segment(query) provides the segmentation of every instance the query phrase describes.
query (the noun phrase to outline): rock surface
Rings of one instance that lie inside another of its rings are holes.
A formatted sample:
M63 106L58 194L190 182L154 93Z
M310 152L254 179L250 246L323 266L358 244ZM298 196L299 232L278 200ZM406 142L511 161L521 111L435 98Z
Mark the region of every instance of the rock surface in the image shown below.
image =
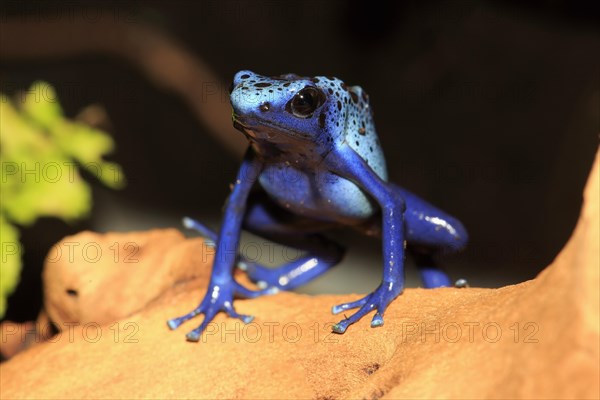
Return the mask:
M213 251L200 239L186 240L182 233L174 229L139 232L101 234L87 231L65 238L53 247L46 259L43 273L45 310L58 329L64 329L69 322L106 324L124 318L141 309L177 283L196 278L206 281L209 277Z
M585 204L577 227L561 254L534 280L498 289L408 289L388 309L383 327L371 330L368 317L351 327L345 335L330 334L329 324L338 320L328 313L331 306L357 296L307 296L290 293L236 302L237 311L257 316L250 325L218 315L200 343L187 343L183 335L200 321L190 321L176 331L167 330L165 320L188 311L197 304L208 281L199 239L186 240L172 230L130 234L130 240L140 245L139 265L132 267L118 259L101 266L79 261L46 268L48 314L63 331L45 343L35 345L0 366L1 398L323 398L600 398L599 271L599 166L597 157L585 193ZM92 237L104 247L125 240L118 234ZM83 241L94 235L86 232L69 240ZM75 290L78 295L66 294L68 289Z

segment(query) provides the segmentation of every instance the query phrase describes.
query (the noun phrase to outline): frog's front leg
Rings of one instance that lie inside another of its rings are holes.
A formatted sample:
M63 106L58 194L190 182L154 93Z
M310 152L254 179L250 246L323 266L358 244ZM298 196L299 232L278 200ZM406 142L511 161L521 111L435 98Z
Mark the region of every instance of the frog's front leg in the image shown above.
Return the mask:
M347 145L343 145L330 153L326 159L326 164L331 171L353 182L373 198L380 205L382 220L382 241L384 265L382 282L375 291L359 300L334 306L332 310L335 315L346 310L358 308L356 312L333 326L333 331L337 333L344 333L348 326L356 322L371 311L376 311L370 326L375 327L383 325L383 315L388 305L403 291L404 285L405 235L404 219L405 203L400 192L379 177L359 155Z
M174 329L186 321L200 314L204 314L204 320L198 327L187 334L187 339L191 341L198 341L203 331L217 314L222 311L227 313L230 317L238 318L247 323L253 320L251 316L238 314L233 307L233 299L236 294L248 297L262 294L268 291L253 292L236 282L233 278L233 270L236 259L241 227L245 212L248 195L262 168L262 162L256 158L253 151L249 149L241 165L233 188L226 205L222 226L216 242L216 249L210 281L204 298L199 306L186 315L167 321L169 328Z

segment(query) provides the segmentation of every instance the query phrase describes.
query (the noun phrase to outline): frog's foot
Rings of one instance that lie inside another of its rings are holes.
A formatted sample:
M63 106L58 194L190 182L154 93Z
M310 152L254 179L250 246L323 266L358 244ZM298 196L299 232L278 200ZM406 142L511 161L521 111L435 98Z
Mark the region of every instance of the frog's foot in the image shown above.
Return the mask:
M269 288L276 288L279 290L290 290L305 284L319 276L339 262L343 253L340 247L328 252L324 251L320 254L314 253L283 265L277 268L269 268L252 262L242 261L238 262L238 267L246 272L249 278L258 285L260 289Z
M470 286L467 280L463 278L460 278L455 281L454 286L456 288L466 288L470 287Z
M199 341L202 333L219 312L225 312L228 316L242 320L246 324L253 320L254 316L240 314L236 312L233 306L233 298L235 294L248 298L253 298L262 295L276 293L273 288L255 291L246 288L238 283L235 281L220 285L216 284L211 284L203 300L200 305L190 312L180 317L174 318L167 321L168 326L172 331L185 322L200 314L204 314L204 319L200 325L186 335L187 340L195 342Z
M245 272L250 280L256 284L261 289L272 288L276 288L280 290L285 290L286 288L280 284L280 280L281 272L279 268L269 268L256 263L243 260L237 262L237 268Z
M453 287L451 280L445 272L439 268L434 266L419 266L419 269L421 276L422 281L425 288Z
M182 224L183 224L185 228L197 231L201 236L208 240L209 244L215 245L214 244L217 240L217 233L203 224L198 221L188 217L184 217L182 220Z
M359 300L352 302L345 303L337 305L332 308L332 313L337 314L350 309L360 308L359 310L350 316L332 326L333 332L341 334L345 332L348 326L356 322L373 310L377 310L371 322L371 327L378 327L383 325L383 315L389 303L393 300L400 294L402 290L395 289L392 285L380 285L375 291Z

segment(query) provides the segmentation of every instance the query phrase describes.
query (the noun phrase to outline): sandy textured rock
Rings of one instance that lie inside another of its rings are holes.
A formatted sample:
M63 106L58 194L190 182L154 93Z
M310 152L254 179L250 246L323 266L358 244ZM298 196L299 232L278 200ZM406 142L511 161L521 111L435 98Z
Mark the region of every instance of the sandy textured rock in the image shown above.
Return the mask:
M65 238L54 247L47 256L43 273L45 311L60 330L72 322L105 324L130 315L144 307L177 283L196 277L207 279L210 271L211 252L201 239L186 240L180 232L174 229L139 232L102 234L87 231Z
M21 323L10 321L3 321L0 325L0 337L2 338L1 342L0 353L3 361L11 358L15 355L36 343L32 343L32 337L35 341L35 335L27 334L27 332L35 332L36 328L36 324L32 321L28 321Z
M46 398L315 398L319 399L348 398L594 398L600 397L599 303L599 263L598 174L599 164L597 159L585 193L585 206L573 236L554 262L534 280L498 289L409 289L389 307L383 328L370 329L368 317L354 325L343 335L331 335L328 322L337 320L329 314L329 306L358 296L306 296L289 293L236 302L238 311L255 315L257 320L247 326L219 315L200 344L186 343L183 334L199 321L189 322L175 332L165 329L165 319L186 312L197 303L201 294L194 290L170 290L139 312L111 324L78 326L45 343L30 348L0 366L1 393L3 398L41 397ZM182 246L178 261L187 262L197 255L193 246ZM146 288L143 279L141 285L119 289L140 295ZM112 287L103 287L103 296L115 296ZM206 286L206 276L194 280L194 285ZM156 271L165 268L164 261L160 258L155 265Z

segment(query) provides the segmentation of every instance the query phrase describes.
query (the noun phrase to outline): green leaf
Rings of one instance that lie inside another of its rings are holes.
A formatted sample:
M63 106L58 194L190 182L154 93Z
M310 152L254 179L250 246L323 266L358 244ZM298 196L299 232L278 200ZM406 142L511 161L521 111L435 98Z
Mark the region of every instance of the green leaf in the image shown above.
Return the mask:
M0 176L2 188L0 192L0 219L2 254L0 290L0 316L4 315L6 308L6 297L16 288L21 268L21 252L18 231L12 223L27 225L33 224L40 216L57 217L67 221L83 218L90 213L92 199L91 190L80 174L80 169L85 169L107 186L114 188L122 188L126 181L120 166L115 163L106 161L102 158L114 150L114 140L105 132L65 118L54 88L46 82L35 82L25 95L13 102L0 93Z
M36 123L43 128L49 129L59 121L63 119L63 112L58 100L58 97L54 88L47 82L39 81L34 83L26 94L22 106L23 112Z
M0 212L0 246L1 250L0 275L0 318L4 317L7 306L7 298L14 290L18 283L21 270L21 245L19 241L19 237L18 230L6 220L4 215Z

